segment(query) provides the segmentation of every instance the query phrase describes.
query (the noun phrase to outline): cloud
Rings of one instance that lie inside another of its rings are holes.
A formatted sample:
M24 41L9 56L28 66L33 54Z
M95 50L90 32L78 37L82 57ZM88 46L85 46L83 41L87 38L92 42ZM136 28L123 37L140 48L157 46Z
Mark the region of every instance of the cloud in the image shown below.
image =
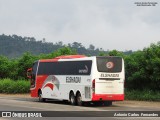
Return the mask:
M0 0L0 27L0 33L9 34L15 34L25 36L32 36L38 39L46 38L46 41L53 42L62 41L67 44L76 41L81 43L85 45L85 46L89 46L89 44L93 44L97 47L102 48L106 50L108 49L127 50L133 50L142 49L147 46L152 42L159 41L160 37L159 33L160 29L160 17L158 13L160 9L159 5L152 7L138 7L133 3L136 1L130 0L132 1L124 0L120 1L106 0L47 0L16 0L12 1L8 0Z

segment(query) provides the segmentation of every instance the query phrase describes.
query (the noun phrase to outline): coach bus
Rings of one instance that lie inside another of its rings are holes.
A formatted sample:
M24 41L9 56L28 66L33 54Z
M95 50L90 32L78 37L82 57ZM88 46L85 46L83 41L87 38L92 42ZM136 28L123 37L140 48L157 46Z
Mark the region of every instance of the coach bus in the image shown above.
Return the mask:
M105 57L97 56L87 57L83 55L70 55L68 56L60 56L53 59L45 59L39 60L34 63L32 68L27 70L28 76L31 80L31 84L30 89L31 93L31 97L38 97L40 101L44 101L47 99L56 99L60 100L69 101L73 105L77 105L81 106L86 102L98 102L102 103L106 105L112 105L112 101L124 101L124 84L125 76L124 65L124 61L121 57L109 56Z

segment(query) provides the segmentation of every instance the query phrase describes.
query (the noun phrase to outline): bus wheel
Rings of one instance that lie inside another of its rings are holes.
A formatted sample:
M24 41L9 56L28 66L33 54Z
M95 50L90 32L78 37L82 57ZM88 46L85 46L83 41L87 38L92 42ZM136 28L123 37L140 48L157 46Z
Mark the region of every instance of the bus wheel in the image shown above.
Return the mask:
M39 100L39 102L45 102L47 100L44 98L42 98L42 92L40 90L38 94Z
M76 103L75 97L73 92L71 92L70 95L70 103L71 105L75 105Z
M78 93L76 97L77 104L78 106L82 106L83 105L82 98L80 93Z

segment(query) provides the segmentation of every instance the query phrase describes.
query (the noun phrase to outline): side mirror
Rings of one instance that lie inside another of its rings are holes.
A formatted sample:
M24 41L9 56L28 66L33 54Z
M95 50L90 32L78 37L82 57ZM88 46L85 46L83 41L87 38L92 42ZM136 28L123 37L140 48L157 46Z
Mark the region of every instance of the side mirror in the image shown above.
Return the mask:
M29 68L27 71L27 76L30 80L31 79L32 69L33 68Z

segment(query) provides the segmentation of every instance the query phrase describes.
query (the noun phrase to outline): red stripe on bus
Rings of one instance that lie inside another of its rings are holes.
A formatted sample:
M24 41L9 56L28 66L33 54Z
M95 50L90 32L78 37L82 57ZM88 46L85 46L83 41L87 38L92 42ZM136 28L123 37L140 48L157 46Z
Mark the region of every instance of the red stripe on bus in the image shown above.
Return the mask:
M40 88L40 91L44 82L48 76L49 75L37 75L36 80L36 87L35 88L30 90L31 94L31 97L38 97L38 91Z
M55 58L51 59L46 59L38 60L41 62L56 62L60 59L70 59L79 58L83 58L87 56L84 55L61 55L63 56L59 56Z
M92 97L92 101L100 101L100 100L104 101L102 100L107 101L107 100L110 101L123 101L124 99L124 94L94 94L93 92Z
M47 87L49 87L52 91L54 87L53 84L49 83L45 85L44 88Z

